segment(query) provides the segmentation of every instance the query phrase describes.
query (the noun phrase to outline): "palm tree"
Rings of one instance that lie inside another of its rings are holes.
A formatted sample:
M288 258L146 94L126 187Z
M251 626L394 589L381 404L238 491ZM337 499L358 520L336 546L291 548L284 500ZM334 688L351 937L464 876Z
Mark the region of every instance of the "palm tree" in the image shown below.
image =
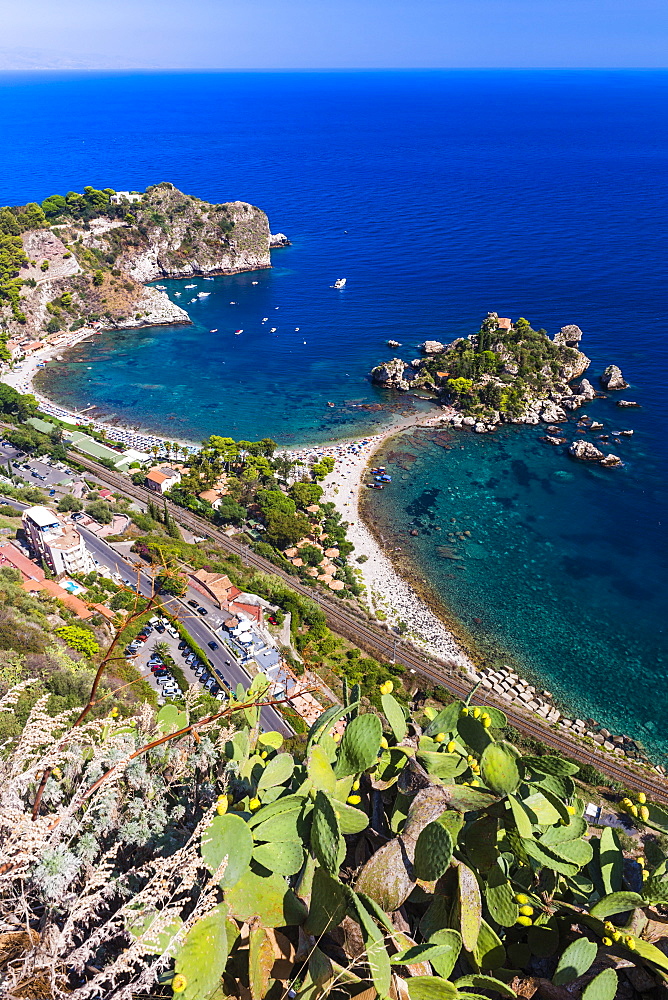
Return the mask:
M172 443L168 441L164 441L164 447L167 457L168 462L171 454L172 447Z
M168 642L162 641L158 641L153 645L152 649L153 653L159 656L163 659L171 655L171 648Z

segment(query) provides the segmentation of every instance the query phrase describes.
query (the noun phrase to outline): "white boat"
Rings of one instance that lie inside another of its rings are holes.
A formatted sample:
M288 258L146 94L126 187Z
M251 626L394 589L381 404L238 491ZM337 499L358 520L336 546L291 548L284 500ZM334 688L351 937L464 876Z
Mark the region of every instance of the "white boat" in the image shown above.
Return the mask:
M301 328L297 327L295 328L295 332L299 332Z
M190 301L191 303L195 303L197 300L197 298L193 298Z
M215 279L212 277L204 277L203 281L204 280L212 281Z
M198 287L195 285L197 284L190 284L183 286L187 289L190 289Z
M198 298L208 297L211 294L207 292L199 292L198 294Z
M214 333L218 332L218 328L215 328L210 330L210 333Z
M235 331L235 335L238 335L243 333L243 329L240 329Z
M162 290L166 290L166 286L158 284L155 287L158 289Z
M268 321L268 317L264 317L262 320L262 323L264 323Z
M180 297L182 293L180 292L176 292L174 293L175 297Z
M258 285L258 282L253 280L252 285Z
M343 288L346 284L347 278L340 278L335 280L335 283L331 287L336 288L334 289L339 289Z
M271 332L273 333L277 331L277 328L271 328L270 331Z

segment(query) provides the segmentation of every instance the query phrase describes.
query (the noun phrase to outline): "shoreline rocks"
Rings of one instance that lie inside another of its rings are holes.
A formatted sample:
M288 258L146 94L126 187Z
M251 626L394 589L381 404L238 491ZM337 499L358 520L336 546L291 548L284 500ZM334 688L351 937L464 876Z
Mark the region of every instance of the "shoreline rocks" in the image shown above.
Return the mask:
M599 462L604 459L603 453L590 442L583 440L573 441L569 447L568 452L570 456L580 461L590 461Z

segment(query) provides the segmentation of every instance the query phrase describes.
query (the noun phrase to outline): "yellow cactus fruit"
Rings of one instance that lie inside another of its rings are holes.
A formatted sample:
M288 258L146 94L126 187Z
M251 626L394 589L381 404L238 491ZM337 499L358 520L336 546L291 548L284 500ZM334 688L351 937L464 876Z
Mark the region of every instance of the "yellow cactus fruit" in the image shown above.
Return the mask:
M612 934L612 938L614 942L618 942L622 940L623 936L621 932L617 930L615 930Z
M216 809L217 814L221 816L227 812L228 808L228 803L227 796L220 796L217 802Z
M381 749L386 750L389 748L388 740L384 737L382 737L380 743Z
M347 802L352 805L358 805L361 801L361 796L356 794L348 795Z
M635 950L636 946L635 939L631 935L627 935L624 940L624 942L629 950Z
M55 766L52 769L51 773L53 778L59 781L62 777L62 773L59 767Z
M359 779L354 780L354 781L352 785L352 789L354 792L358 791L360 787L360 783Z
M612 940L608 937L603 937L602 939L602 943L604 947L609 947L613 944Z
M637 800L639 804L644 805L646 804L647 800L646 794L643 792L639 792L637 796Z
M529 904L529 898L526 894L522 893L517 893L514 897L515 902L521 905Z
M461 784L464 786L470 786L470 783L467 781L465 781Z
M533 922L530 916L519 916L517 920L517 924L527 927L532 926Z
M260 755L262 760L266 760L268 756L268 751L264 750Z
M341 734L337 732L337 733L332 734L332 738L336 743L340 742L341 738Z
M473 787L477 787L481 784L480 783L477 779L473 779L470 783L471 786Z
M605 921L604 924L604 929L606 933L610 934L614 933L615 929L614 925L609 921Z
M174 975L172 982L172 989L174 993L184 992L188 984L188 981L185 976L181 974Z
M249 807L251 811L256 811L261 805L261 800L256 797L252 797L249 802Z
M632 804L631 799L627 797L625 797L620 801L620 805L625 808L629 808Z
M633 803L630 807L629 811L634 818L638 818L639 814L639 812L638 807L634 804Z
M454 740L450 740L447 745L446 750L447 748L447 752L451 753L455 751L457 746L455 741Z
M119 714L119 710L118 707L114 706L111 710L110 715L112 718L116 718Z
M642 869L642 877L643 881L646 881L650 876L650 871L646 869Z
M645 858L642 854L635 859L638 864L641 868L645 867Z
M434 741L438 743L442 743L445 741L446 737L445 733L439 732L434 737Z
M647 822L649 819L649 810L646 805L642 805L639 810L640 817L643 822Z
M576 810L574 806L572 805L567 805L567 811L570 815L574 815L576 814Z
M471 754L467 755L467 762L470 763L474 762L475 760L475 759Z
M520 914L524 916L532 916L534 912L533 906L527 905L522 905L520 908Z
M472 713L474 718L478 719L481 715L481 711L479 707L477 706L473 708L473 712Z
M464 706L461 711L461 715L467 715L469 714L469 710L467 706Z
M484 728L490 728L492 724L490 716L486 716L481 719Z
M393 682L391 680L387 680L384 685L385 689L383 693L387 694L391 694L393 692L394 688Z

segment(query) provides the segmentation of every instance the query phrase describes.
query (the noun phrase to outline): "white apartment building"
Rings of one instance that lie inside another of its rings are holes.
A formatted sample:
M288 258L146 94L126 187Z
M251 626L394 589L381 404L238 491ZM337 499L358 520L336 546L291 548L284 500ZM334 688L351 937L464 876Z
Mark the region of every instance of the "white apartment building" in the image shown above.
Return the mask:
M94 570L95 564L84 543L82 536L70 525L65 524L57 513L42 505L37 505L24 510L22 517L23 527L31 548L36 558L43 559L56 576L64 574L85 574Z

